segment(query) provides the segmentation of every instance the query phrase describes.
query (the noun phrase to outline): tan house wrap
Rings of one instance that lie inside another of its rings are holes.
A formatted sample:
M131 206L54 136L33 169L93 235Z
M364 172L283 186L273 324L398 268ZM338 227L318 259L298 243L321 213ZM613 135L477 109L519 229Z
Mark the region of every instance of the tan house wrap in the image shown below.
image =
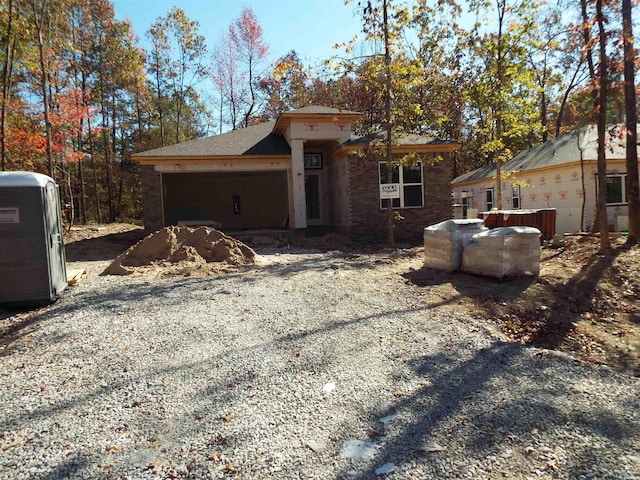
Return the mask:
M597 129L593 124L565 134L541 145L520 153L503 165L502 171L506 176L501 183L504 210L517 209L535 209L556 208L556 232L573 232L588 229L594 221L596 209L597 159ZM626 190L625 135L621 135L622 126L610 126L608 130L606 154L607 162L607 214L610 227L617 230L625 229L627 210ZM454 202L483 211L491 210L495 175L495 165L489 165L455 178L452 183Z

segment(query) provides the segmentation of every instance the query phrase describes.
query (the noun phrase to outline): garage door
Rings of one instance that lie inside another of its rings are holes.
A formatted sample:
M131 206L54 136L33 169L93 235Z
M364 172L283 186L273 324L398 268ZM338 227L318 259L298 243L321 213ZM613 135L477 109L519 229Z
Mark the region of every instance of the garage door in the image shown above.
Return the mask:
M288 185L286 171L272 172L222 173L166 173L162 175L164 215L165 225L175 225L182 221L215 221L221 223L223 230L230 230L264 228L279 228L286 224L289 210L288 203Z

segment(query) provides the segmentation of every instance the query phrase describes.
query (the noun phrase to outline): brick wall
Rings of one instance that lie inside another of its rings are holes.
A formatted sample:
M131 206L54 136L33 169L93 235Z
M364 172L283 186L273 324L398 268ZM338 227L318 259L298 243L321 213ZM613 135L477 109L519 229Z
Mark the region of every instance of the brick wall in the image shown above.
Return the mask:
M435 154L425 154L423 165L424 207L416 208L396 209L405 219L396 222L395 231L396 240L421 243L425 226L451 219L451 198L452 162L450 153L441 153L443 159L430 165L434 158ZM386 242L387 234L387 210L380 209L378 160L358 158L352 155L349 160L349 172L351 199L351 236L356 239Z
M152 165L141 165L142 194L143 198L143 210L145 230L153 232L163 228L162 207L161 173L154 170Z

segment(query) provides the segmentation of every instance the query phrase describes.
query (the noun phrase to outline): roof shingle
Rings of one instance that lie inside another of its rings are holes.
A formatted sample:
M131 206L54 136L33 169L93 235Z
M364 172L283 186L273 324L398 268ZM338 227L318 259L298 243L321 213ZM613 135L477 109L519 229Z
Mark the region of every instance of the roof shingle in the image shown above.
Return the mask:
M272 121L205 138L198 139L173 145L135 154L134 157L140 158L159 157L195 157L218 156L234 156L253 155L257 156L268 155L290 155L291 150L286 140L280 135L272 133L275 122Z

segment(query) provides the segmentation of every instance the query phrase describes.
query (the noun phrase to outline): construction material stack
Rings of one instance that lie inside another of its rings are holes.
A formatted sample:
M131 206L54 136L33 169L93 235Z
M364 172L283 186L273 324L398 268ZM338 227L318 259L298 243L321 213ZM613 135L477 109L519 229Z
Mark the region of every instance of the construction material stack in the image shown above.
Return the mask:
M514 226L496 228L473 235L470 242L464 248L461 268L463 272L499 278L527 275L538 276L540 268L541 231L532 227Z
M424 250L425 254L424 267L451 272L459 271L461 265L464 245L469 243L473 235L485 230L483 219L456 219L443 222L424 228Z

